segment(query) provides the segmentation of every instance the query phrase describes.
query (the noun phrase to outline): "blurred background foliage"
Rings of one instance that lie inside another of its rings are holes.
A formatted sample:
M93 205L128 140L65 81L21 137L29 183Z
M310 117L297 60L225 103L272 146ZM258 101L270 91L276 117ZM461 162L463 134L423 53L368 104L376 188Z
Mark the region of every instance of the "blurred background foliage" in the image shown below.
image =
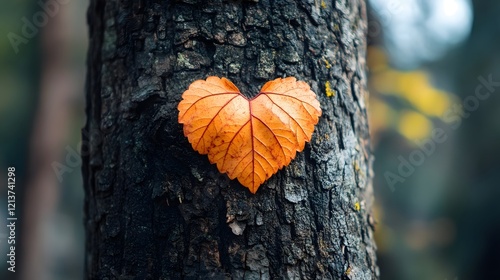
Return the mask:
M483 83L478 77L500 82L500 1L490 0L369 0L368 64L370 97L369 102L370 127L376 160L374 165L376 201L374 215L377 222L375 233L382 279L500 279L500 210L497 205L500 194L500 87L495 89L486 100L480 100L473 110L464 109L464 101L475 94L476 88ZM50 20L58 24L45 24L37 28L37 34L15 52L8 38L9 33L21 34L25 18L32 21L34 15L42 10L40 2L22 1L3 2L0 11L0 83L2 92L0 96L0 177L5 182L7 166L15 166L17 178L17 213L27 224L18 229L18 238L26 244L18 254L27 275L36 275L36 279L82 279L84 238L82 219L83 195L79 163L72 156L80 147L80 129L83 125L85 61L88 34L85 16L88 1L66 1ZM442 129L447 137L445 143L435 143L435 148L413 172L391 187L385 175L388 171L397 174L402 158L406 159L432 137L434 129ZM0 230L0 279L6 279L6 228ZM6 188L3 184L0 188L0 219L6 220ZM68 167L64 172L55 163ZM57 48L49 42L58 41Z
M486 100L473 99L479 85L483 94L488 92L481 78L500 82L500 2L485 0L418 0L396 1L371 0L368 58L370 99L369 115L375 156L375 179L376 205L375 214L378 224L375 232L382 279L500 279L500 209L495 207L500 193L500 108L499 87L495 87ZM435 150L425 156L422 164L416 166L413 173L391 187L385 175L388 171L400 175L401 158L409 160L411 154L422 149L422 145L430 140L434 129L442 129L447 139L442 143L434 142Z

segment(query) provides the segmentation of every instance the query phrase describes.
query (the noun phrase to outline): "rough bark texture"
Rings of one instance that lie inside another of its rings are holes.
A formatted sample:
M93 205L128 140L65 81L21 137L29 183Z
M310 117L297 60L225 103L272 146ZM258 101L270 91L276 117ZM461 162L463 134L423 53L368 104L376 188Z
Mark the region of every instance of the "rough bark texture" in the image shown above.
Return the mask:
M263 0L259 1L100 1L94 0L89 7L90 40L87 89L87 124L82 134L85 140L83 162L87 242L86 275L92 279L342 279L378 279L370 211L372 198L370 153L366 111L365 41L366 21L364 1ZM284 76L294 76L309 83L318 96L323 113L312 140L290 165L276 174L253 195L236 181L231 181L204 157L192 150L177 121L177 104L190 83L210 75L229 77L244 93L256 93L265 81Z

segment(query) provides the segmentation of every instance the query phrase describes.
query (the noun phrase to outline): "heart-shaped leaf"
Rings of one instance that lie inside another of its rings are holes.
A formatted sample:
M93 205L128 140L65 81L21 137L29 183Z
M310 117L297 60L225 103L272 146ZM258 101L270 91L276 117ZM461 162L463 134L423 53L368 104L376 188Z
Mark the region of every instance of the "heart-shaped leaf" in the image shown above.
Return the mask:
M237 178L240 183L249 189L252 193L256 192L260 185L284 166L288 165L295 156L297 151L303 151L306 141L310 141L315 126L321 113L320 105L315 94L305 82L299 81L292 77L276 79L265 84L258 95L251 99L244 97L235 85L227 79L212 76L204 80L198 80L192 83L182 96L183 100L178 104L179 116L179 123L183 124L184 134L195 150L202 154L207 154L211 163L215 163L221 173L227 173L231 179Z

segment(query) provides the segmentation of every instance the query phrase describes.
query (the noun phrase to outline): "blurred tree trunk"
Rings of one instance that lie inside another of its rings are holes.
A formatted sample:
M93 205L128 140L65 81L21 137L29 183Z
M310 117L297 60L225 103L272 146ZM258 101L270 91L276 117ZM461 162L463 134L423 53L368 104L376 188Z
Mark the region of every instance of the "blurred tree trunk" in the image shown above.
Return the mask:
M452 162L449 168L452 172L449 178L449 192L444 194L447 209L455 224L457 233L453 250L447 250L448 254L443 256L447 263L453 259L456 263L454 270L459 279L474 279L480 275L484 279L500 279L500 270L497 265L500 261L499 250L500 252L500 223L490 223L500 220L500 209L490 205L496 205L500 192L499 184L500 178L500 121L500 65L500 29L494 27L500 26L500 18L498 14L500 2L492 0L472 0L473 26L469 38L456 50L450 53L446 59L434 69L435 75L444 75L454 91L462 101L450 108L453 124L456 128L450 129L450 140L444 144L454 146Z
M55 260L53 249L48 248L47 242L52 236L48 237L46 225L50 223L54 218L60 191L58 177L54 175L53 163L61 161L62 155L62 150L69 125L71 98L75 90L72 77L68 66L69 46L67 22L68 6L60 5L57 12L41 30L40 42L41 56L40 93L33 125L33 129L31 137L28 180L25 189L27 190L24 196L23 223L21 240L22 254L19 269L19 279L49 279L53 277L51 269Z
M361 0L345 1L195 1L111 1L92 1L89 10L90 36L87 89L87 123L83 131L83 172L85 192L86 258L86 277L92 279L220 279L224 278L247 279L291 278L296 279L378 279L370 211L372 203L371 164L365 102L367 96L365 69L366 27L365 3ZM190 147L177 120L177 105L183 92L193 80L205 78L210 75L227 76L245 93L256 93L265 81L284 76L294 76L309 83L318 95L323 113L312 140L290 165L271 178L253 195L236 181L230 180Z

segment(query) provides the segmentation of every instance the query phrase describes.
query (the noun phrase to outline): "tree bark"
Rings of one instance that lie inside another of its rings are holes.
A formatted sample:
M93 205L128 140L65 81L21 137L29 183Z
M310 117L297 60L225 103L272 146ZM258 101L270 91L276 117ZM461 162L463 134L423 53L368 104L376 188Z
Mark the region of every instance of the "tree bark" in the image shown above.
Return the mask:
M83 131L83 172L85 192L86 260L86 277L93 279L378 279L372 221L371 157L365 101L367 97L365 67L366 31L365 1L315 1L311 0L217 1L103 1L93 0L89 9L90 41L87 88L87 123ZM231 180L191 148L177 121L177 104L190 83L211 75L228 77L245 93L256 93L265 82L277 77L292 76L309 83L318 96L323 112L311 141L292 163L272 177L253 195L235 180Z

